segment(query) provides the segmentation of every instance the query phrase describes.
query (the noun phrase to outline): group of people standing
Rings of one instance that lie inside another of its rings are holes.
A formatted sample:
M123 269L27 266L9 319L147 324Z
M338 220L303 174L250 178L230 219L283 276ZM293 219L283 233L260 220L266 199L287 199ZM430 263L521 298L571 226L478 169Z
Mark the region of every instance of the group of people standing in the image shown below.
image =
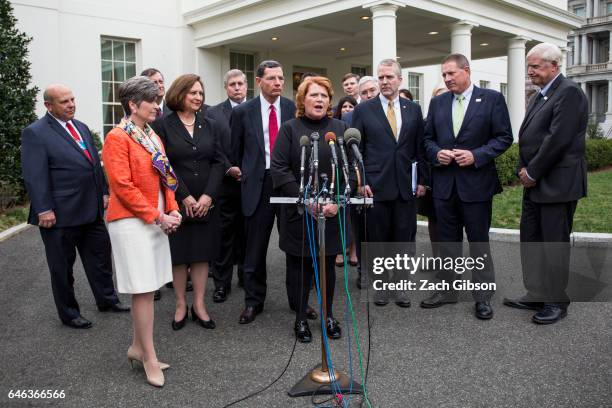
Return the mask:
M313 340L307 320L318 319L317 311L309 305L309 294L315 270L308 243L304 241L304 217L317 217L319 210L328 219L325 238L327 312L323 317L328 338L341 338L342 330L333 313L335 264L342 263L338 205L332 202L300 212L296 206L271 204L271 196L299 196L302 137L313 133L342 135L349 126L361 132L360 154L367 179L357 192L374 200L365 225L356 216L352 220L351 265L358 262L360 242L415 242L417 199L430 196L435 210L437 239L442 242L462 242L464 228L470 242L488 245L493 195L501 191L494 160L512 144L512 130L502 94L472 85L468 59L455 53L442 61L442 75L449 92L432 99L426 121L418 105L400 95L401 67L394 59L384 59L376 68L378 78L348 74L343 79L344 97L332 108L333 88L330 79L315 75L304 78L293 101L282 96L285 82L282 64L272 60L262 61L255 74L260 95L246 101L247 78L240 70L231 70L223 77L228 100L213 107L204 104L205 85L197 74L180 75L166 91L162 73L151 68L119 85L118 96L126 116L106 135L102 156L106 178L88 126L74 119L74 94L64 85L51 85L43 93L48 114L23 131L22 148L23 175L31 200L30 223L39 225L46 251L57 310L63 323L74 328L90 328L91 322L81 316L74 294L72 270L78 248L99 309L119 312L131 310L119 302L112 281L112 263L116 274L118 292L132 294L133 340L127 351L129 362L141 361L149 384L162 387L167 364L158 360L153 341L154 292L171 281L177 302L171 328L181 330L190 318L208 330L217 326L206 308L205 295L210 268L215 284L213 301L224 302L231 292L234 263L242 271L245 301L238 323L249 324L264 310L267 284L266 254L274 222L278 222L280 249L286 253L286 284L289 307L296 312L294 333L301 343ZM542 44L529 51L528 72L534 83L542 87L543 97L530 104L520 135L521 162L518 173L525 190L520 236L526 240L568 241L576 201L586 194L584 158L585 100L580 88L559 74L561 52L554 45ZM566 274L556 261L554 270L543 263L549 280L530 280L533 255L523 257L527 296L504 302L510 306L537 310L535 323L553 323L566 315L568 302L561 285L554 285L555 298L548 300L550 278ZM476 318L492 318L491 291L473 292ZM442 291L421 302L421 307L432 308L457 301L455 291ZM329 147L319 143L319 172L332 174L332 159ZM494 282L493 266L490 257L486 268L472 277L475 281ZM407 293L399 293L394 302L401 307L411 306ZM387 305L389 296L381 291L374 300L378 306ZM193 289L192 306L188 306L186 292L189 278ZM452 271L438 276L449 281L456 279ZM539 261L547 255L534 254ZM357 187L351 176L351 189Z

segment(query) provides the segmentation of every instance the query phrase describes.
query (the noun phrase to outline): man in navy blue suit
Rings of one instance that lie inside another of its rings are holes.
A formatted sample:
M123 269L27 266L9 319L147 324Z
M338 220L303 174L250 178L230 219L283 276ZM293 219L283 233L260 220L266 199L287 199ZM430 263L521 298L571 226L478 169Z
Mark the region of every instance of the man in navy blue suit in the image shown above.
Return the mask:
M433 183L432 195L437 216L438 237L441 242L448 243L441 246L442 256L461 256L460 244L463 240L464 227L470 244L471 257L485 257L484 268L473 268L472 283L494 283L495 279L489 246L489 232L491 221L493 196L502 191L495 165L495 159L511 146L513 139L509 115L503 95L497 91L478 88L471 83L469 61L463 54L451 54L442 61L442 75L449 92L431 99L424 138L425 149L429 160L433 165L432 173ZM493 315L490 299L495 291L489 290L472 291L475 302L475 315L481 319L490 319ZM456 290L438 291L421 303L421 307L433 308L458 301ZM460 277L454 270L443 270L439 277L452 286L452 282Z
M22 131L22 166L23 176L31 203L28 223L39 226L46 253L55 303L60 319L65 325L76 328L90 328L92 323L81 316L79 306L74 295L73 267L77 248L99 311L125 312L131 310L119 302L113 283L110 240L103 219L104 211L108 203L108 190L97 151L91 133L85 124L74 119L75 105L73 91L62 85L50 85L44 92L44 102L48 111L46 115Z
M283 68L277 61L269 60L261 62L256 71L256 82L261 92L259 96L236 107L232 111L230 119L233 161L240 165L242 211L245 218L245 228L246 244L243 271L244 275L245 307L239 318L239 324L247 324L252 322L258 314L262 312L266 294L266 258L270 235L276 218L279 213L278 206L270 204L273 188L269 171L273 146L281 124L286 121L295 117L295 104L290 100L281 96L284 84Z
M385 59L379 63L377 70L380 95L356 105L351 124L360 131L362 136L360 148L364 162L366 183L363 194L374 199L374 206L368 210L367 222L367 242L391 242L414 243L416 232L416 204L415 195L423 195L425 190L421 183L413 191L412 182L412 173L413 163L421 161L422 151L421 147L424 124L421 110L418 105L406 99L399 97L399 89L402 82L401 67L398 62L392 59ZM378 290L375 294L375 305L385 306L388 302L386 293ZM396 304L401 307L410 307L410 301L405 293L401 293L396 299Z

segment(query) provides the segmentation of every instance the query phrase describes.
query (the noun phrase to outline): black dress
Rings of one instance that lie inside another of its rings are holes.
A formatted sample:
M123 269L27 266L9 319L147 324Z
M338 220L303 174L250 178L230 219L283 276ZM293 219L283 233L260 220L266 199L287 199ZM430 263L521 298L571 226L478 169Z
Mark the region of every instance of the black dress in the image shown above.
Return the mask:
M212 198L214 207L210 209L204 220L196 222L185 218L177 231L169 236L170 247L173 265L214 261L219 254L221 227L219 213L216 203L217 196L223 176L223 169L222 164L224 159L219 140L221 129L216 122L200 113L196 115L193 138L188 132L176 112L157 120L151 125L163 141L167 156L177 176L179 183L176 193L177 201L182 208L182 200L191 195L197 201L204 193Z
M347 127L344 122L326 117L320 120L313 120L304 117L286 121L280 128L273 150L270 172L276 192L282 196L297 197L299 192L300 162L301 157L300 138L304 135L309 136L314 132L318 132L320 137L319 144L319 174L327 173L331 181L332 169L332 157L330 148L325 142L324 137L327 132L333 132L337 135L343 134ZM299 299L300 307L296 309L296 321L304 320L309 288L312 281L313 268L308 241L305 230L305 216L309 216L309 221L314 228L316 237L316 221L312 216L300 214L296 205L281 205L279 229L280 234L279 247L286 253L288 273L297 284L292 286L296 288L295 299ZM326 218L326 273L328 316L332 317L332 306L335 281L335 268L334 259L336 255L342 251L339 228L338 216ZM310 157L311 149L307 146L306 157ZM340 179L342 179L341 172L339 168Z

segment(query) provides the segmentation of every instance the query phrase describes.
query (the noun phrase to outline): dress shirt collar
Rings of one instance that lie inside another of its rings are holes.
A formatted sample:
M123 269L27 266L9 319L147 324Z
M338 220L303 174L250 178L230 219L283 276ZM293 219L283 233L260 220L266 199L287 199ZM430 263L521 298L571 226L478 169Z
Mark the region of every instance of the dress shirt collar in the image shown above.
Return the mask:
M473 83L470 83L470 85L463 93L459 94L452 93L454 94L454 99L456 100L458 96L463 95L466 102L470 102L469 101L473 92L474 87Z
M540 92L544 97L554 82L558 77L561 73L560 71L556 76L543 87Z
M266 100L262 94L259 95L262 108L262 112L269 112L270 106L274 105L276 111L278 116L280 116L280 97L277 98L273 104L271 104Z
M381 92L379 95L380 100L384 107L387 107L389 102L389 98L388 100ZM399 93L392 101L395 106L399 105Z

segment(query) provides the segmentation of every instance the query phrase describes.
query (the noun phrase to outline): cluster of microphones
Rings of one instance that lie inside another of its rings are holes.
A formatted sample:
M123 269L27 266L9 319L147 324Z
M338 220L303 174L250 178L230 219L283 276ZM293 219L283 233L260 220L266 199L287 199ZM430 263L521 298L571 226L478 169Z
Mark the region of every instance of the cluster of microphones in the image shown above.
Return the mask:
M305 189L311 196L325 198L330 198L329 191L331 191L331 197L334 197L334 185L336 181L336 168L341 172L344 182L344 187L343 196L348 199L351 193L351 189L349 181L349 166L352 166L357 176L357 180L358 190L361 185L360 166L363 168L363 162L359 147L361 136L360 131L354 128L348 128L343 135L337 135L333 132L327 132L324 137L326 143L329 145L332 158L332 171L331 182L328 189L327 183L329 176L325 173L319 173L319 148L320 136L318 132L314 132L309 136L303 135L300 139L301 156L300 173L299 202L303 202ZM309 165L308 180L305 184L306 158L306 152L309 145L311 153L309 160ZM350 149L352 153L352 160L350 163L347 154L346 149ZM339 146L340 152L339 157L335 146Z

